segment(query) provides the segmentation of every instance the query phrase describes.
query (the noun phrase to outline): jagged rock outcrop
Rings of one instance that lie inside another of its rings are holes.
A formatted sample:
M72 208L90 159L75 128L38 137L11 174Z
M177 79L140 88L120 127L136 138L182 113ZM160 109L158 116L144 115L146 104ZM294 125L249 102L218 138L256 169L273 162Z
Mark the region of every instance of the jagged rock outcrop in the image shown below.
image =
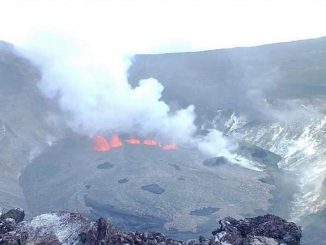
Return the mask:
M301 235L301 230L298 226L291 222L288 222L285 220L273 215L267 215L263 216L259 216L254 218L249 218L242 220L238 220L228 217L224 219L219 221L220 227L211 234L217 236L220 242L226 242L237 245L262 244L280 244L295 245L300 243Z
M24 210L23 210L19 208L15 208L10 210L6 213L2 214L0 217L0 221L3 221L9 218L14 219L15 222L18 223L22 222L24 220L25 214Z
M107 219L101 218L95 222L88 219L77 213L60 212L40 215L28 221L22 221L24 215L24 211L20 209L14 209L5 213L0 216L0 245L48 244L55 245L65 244L94 245L110 244L115 245L131 244L192 245L202 244L203 245L275 245L279 244L288 245L296 245L300 244L301 234L301 229L296 224L292 223L273 215L268 215L238 220L228 217L219 221L220 227L212 232L213 237L208 238L202 237L186 241L179 241L169 238L162 234L157 232L131 232L121 231L115 228Z
M28 233L26 232L21 231L17 230L17 223L22 222L25 216L24 210L18 208L10 210L6 213L0 215L0 244L9 245L19 245L26 244Z

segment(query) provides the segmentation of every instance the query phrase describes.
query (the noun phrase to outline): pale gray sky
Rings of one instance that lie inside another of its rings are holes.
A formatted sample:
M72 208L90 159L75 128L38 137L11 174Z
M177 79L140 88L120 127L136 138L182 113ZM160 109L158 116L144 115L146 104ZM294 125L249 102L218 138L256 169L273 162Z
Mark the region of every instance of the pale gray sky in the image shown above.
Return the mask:
M29 38L42 32L56 31L93 47L104 47L110 45L124 52L144 52L156 50L172 51L210 49L239 46L250 46L260 44L317 37L326 35L326 1L298 0L266 0L252 1L243 0L209 1L205 0L189 1L160 1L154 0L148 1L138 0L102 1L96 0L84 1L20 0L0 0L0 39L18 44L22 44Z

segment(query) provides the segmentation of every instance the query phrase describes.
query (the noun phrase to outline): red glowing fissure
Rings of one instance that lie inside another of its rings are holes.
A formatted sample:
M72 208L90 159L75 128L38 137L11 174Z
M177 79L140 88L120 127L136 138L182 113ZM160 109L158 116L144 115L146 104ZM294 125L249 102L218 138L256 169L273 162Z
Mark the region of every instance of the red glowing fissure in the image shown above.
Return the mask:
M111 139L104 137L106 136L99 135L94 138L93 146L93 150L97 152L107 152L115 148L119 148L124 146L124 143L132 145L141 145L152 147L158 147L162 149L163 150L177 150L177 146L175 143L169 144L161 144L157 141L154 139L147 139L141 140L134 136L132 136L128 139L126 140L122 140L118 134L113 134L115 135L112 135Z

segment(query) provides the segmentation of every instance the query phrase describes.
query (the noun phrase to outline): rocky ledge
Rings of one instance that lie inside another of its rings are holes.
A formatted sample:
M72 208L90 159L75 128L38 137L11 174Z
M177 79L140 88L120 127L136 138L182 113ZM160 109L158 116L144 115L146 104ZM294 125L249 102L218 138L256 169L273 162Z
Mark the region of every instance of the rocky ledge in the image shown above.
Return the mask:
M161 233L153 232L146 232L142 233L121 231L115 228L107 219L101 218L96 221L92 221L78 213L59 212L40 215L28 221L23 221L25 215L23 210L19 209L13 209L0 216L0 244L16 245L31 244L37 244L41 245L49 244L53 245L60 244L79 244L98 245L111 244L115 245L126 244L136 244L187 245L204 244L211 245L215 244L220 245L226 245L230 244L237 245L293 245L300 244L301 234L301 229L296 224L292 223L273 215L268 215L238 220L228 217L218 222L219 228L213 231L210 238L201 237L186 241L179 241L168 238Z

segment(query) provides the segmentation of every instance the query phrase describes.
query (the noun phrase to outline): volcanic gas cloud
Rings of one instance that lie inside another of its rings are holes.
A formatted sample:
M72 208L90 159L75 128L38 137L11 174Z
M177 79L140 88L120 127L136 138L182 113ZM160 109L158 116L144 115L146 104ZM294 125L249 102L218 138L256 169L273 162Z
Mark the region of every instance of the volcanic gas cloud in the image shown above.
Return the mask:
M121 138L118 134L114 134L111 138L111 139L107 138L104 136L100 135L95 137L94 139L93 146L93 150L97 152L107 152L115 148L119 148L124 146L124 144L137 145L142 145L152 147L157 147L163 150L177 150L177 145L173 143L174 144L162 144L157 141L153 139L145 139L141 140L134 136L131 136L130 138L123 140Z

